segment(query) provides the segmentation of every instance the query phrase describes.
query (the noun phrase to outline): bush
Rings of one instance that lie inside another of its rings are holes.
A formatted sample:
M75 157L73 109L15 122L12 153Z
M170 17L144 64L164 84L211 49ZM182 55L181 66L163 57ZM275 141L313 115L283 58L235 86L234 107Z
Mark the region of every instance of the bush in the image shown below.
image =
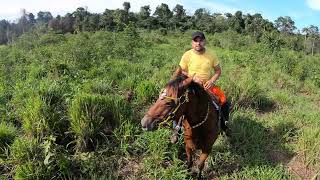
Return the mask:
M137 56L137 48L141 46L141 42L140 44L141 39L139 36L135 27L134 24L130 23L126 26L123 32L117 34L119 35L117 36L115 46L113 50L113 54L115 58L121 58L126 59L131 61L135 59Z
M62 43L66 41L66 40L65 36L64 36L60 34L48 33L49 34L45 34L40 37L39 42L40 45L47 45L51 44Z
M19 164L27 162L30 160L39 160L43 159L42 149L40 146L40 145L36 139L32 138L22 137L20 137L15 139L10 148L10 158Z
M147 81L141 81L137 86L135 90L136 97L140 102L144 103L148 102L153 101L158 92L158 90L156 82L152 81L151 81L145 80Z
M51 81L46 80L39 82L40 86L41 87L35 88L32 87L25 89L23 95L16 96L15 103L19 108L17 112L22 121L22 125L24 130L27 135L41 138L50 134L60 137L65 136L64 132L68 131L69 126L69 122L67 114L67 106L66 101L72 92L68 85L64 83L60 83L56 81Z
M253 74L251 74L252 72L250 68L235 68L238 69L230 73L229 78L230 79L226 80L227 84L223 84L223 86L226 92L227 96L232 97L232 101L236 106L249 107L258 108L262 106L265 106L266 100L267 99L265 91L263 91L259 84L259 83Z
M160 34L164 36L168 34L167 29L165 28L160 28L159 33L160 31Z
M111 59L112 55L113 49L116 43L116 38L115 40L116 35L115 33L103 31L99 31L94 34L93 35L90 40L91 41L94 43L95 52L99 60L102 61L106 60Z
M85 151L90 150L94 148L98 145L100 140L106 135L112 132L112 131L121 121L121 110L126 108L125 107L123 100L118 97L108 96L95 95L85 94L78 94L74 99L70 108L71 128L72 133L75 135L76 143L76 151Z
M64 56L69 60L72 60L73 65L78 69L87 70L91 68L95 63L97 60L97 54L95 53L94 42L90 41L89 34L90 33L82 33L76 36L72 36L68 42L69 43L62 45L64 46L64 50L69 52Z
M17 137L17 133L18 133L16 128L10 124L4 123L5 122L0 122L0 157L4 152L7 147L11 145L16 137Z
M309 127L309 129L304 129L302 132L297 144L299 151L304 158L304 162L307 166L310 165L316 165L316 167L319 167L320 154L319 150L320 148L320 144L318 140L319 140L320 136L320 128L319 126L315 126L313 127Z

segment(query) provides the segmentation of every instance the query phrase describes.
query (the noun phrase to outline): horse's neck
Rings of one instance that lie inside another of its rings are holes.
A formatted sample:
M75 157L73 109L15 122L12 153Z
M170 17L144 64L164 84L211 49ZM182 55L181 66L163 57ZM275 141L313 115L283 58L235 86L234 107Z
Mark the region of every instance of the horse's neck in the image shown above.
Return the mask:
M190 125L194 125L201 122L205 117L208 110L209 102L209 101L205 95L201 97L199 97L195 95L194 94L192 98L190 98L189 106L187 112L188 121Z

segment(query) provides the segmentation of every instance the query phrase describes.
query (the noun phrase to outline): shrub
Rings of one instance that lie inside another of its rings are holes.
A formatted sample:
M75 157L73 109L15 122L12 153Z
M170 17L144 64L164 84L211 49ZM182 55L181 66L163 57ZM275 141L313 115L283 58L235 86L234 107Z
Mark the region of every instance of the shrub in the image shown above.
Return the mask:
M38 95L34 97L30 97L26 100L25 104L22 109L19 109L19 114L22 120L22 125L25 132L28 136L39 137L43 137L48 131L48 125L46 121L46 117L44 116L43 111L44 104Z
M3 154L5 149L12 144L16 136L17 138L17 133L18 133L16 128L10 124L4 123L5 122L0 122L0 158L2 154Z
M10 148L10 158L19 164L27 162L32 159L37 160L43 159L42 158L42 150L40 146L40 145L36 139L32 138L22 137L20 137L15 139Z
M237 70L229 73L231 74L227 77L231 78L225 82L228 82L223 86L228 96L232 97L233 101L233 103L237 106L250 107L259 108L261 104L263 106L264 106L266 102L267 97L265 91L262 90L257 80L251 72L250 68L237 68Z
M168 33L166 28L160 28L159 30L160 34L164 36L168 34Z
M68 130L69 126L69 121L68 121L66 100L72 91L69 88L67 84L54 81L49 82L48 79L40 82L39 89L35 88L31 88L26 90L25 95L20 97L18 95L14 101L21 101L18 110L18 114L22 121L22 125L24 130L27 135L41 138L50 134L60 137L65 135L64 133Z
M106 60L111 58L112 56L113 49L116 43L116 38L115 40L116 35L115 33L103 31L98 31L100 32L97 32L91 36L90 41L94 43L95 52L97 56L97 58L101 61Z
M139 101L143 103L152 101L155 97L156 93L157 95L158 89L156 83L157 82L151 81L145 80L147 81L141 81L138 85L135 90L136 97Z
M121 109L125 107L123 100L119 98L111 96L107 96L84 94L78 94L74 99L70 108L71 128L72 133L74 133L76 141L76 150L80 151L84 151L89 150L93 148L99 144L99 140L107 134L111 132L114 127L121 122Z
M307 165L319 165L320 155L319 148L320 150L320 144L318 140L319 140L320 136L320 127L318 126L313 126L303 130L299 139L297 145L298 148L301 153L300 155L304 157L304 163Z
M40 45L47 45L51 44L62 43L66 41L65 35L64 37L62 34L47 33L49 34L45 34L40 37L39 42Z
M77 36L73 36L68 42L68 43L63 45L65 50L69 52L68 53L64 55L67 59L72 60L73 65L78 69L87 70L93 66L97 59L97 55L96 55L94 46L94 42L90 41L89 37L89 33L82 33Z
M65 137L65 132L69 131L70 123L67 114L67 104L66 102L68 98L70 98L72 92L68 84L61 82L54 81L50 83L45 81L41 83L40 82L39 96L41 100L42 109L40 109L46 123L48 127L48 134L45 135L50 135L58 136L59 139Z
M135 24L129 23L130 24L126 26L123 32L119 33L118 34L115 42L115 46L113 50L113 53L114 57L119 58L123 58L129 60L135 60L133 59L137 57L137 48L141 46L140 40L141 40L134 25Z

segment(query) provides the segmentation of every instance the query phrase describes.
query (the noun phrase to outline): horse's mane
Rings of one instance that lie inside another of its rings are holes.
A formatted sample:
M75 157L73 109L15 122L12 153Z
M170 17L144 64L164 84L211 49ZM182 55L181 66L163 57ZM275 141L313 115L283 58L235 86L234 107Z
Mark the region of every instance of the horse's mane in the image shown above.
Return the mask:
M169 92L167 93L174 95L172 96L177 97L179 92L178 92L181 88L183 84L182 84L184 80L188 78L186 75L181 74L181 75L176 76L176 77L167 83L166 87ZM204 90L204 88L203 87L196 83L192 81L188 88L188 89L198 97L201 97L208 96L209 99L208 93Z

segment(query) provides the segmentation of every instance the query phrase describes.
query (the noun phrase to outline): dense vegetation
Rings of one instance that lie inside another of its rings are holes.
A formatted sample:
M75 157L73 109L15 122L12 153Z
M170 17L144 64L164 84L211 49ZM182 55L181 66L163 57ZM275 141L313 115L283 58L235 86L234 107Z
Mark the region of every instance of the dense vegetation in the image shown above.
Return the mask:
M60 34L54 31L34 32L26 32L8 45L0 45L0 177L6 179L114 179L118 178L141 179L184 179L189 178L186 167L182 139L175 145L169 143L170 129L160 129L151 133L142 131L139 122L148 107L157 97L160 90L166 84L177 65L183 52L190 48L190 31L183 32L167 29L137 29L137 23L124 24L121 31L106 31L84 32ZM218 83L234 104L231 123L232 135L230 139L223 136L219 137L207 162L204 174L204 178L239 179L276 179L315 178L319 176L320 122L320 63L318 54L310 55L306 54L303 48L295 50L286 43L300 36L275 31L263 32L258 42L253 34L239 32L229 29L224 31L207 34L207 47L215 52L221 61L223 70L222 76Z
M263 18L262 14L243 14L240 10L233 14L229 13L220 14L213 10L213 13L204 8L200 8L195 11L193 15L187 13L183 6L178 4L171 10L167 4L163 3L156 8L152 15L150 6L146 5L141 7L139 12L130 12L131 4L128 2L123 2L123 9L118 9L114 10L108 9L101 13L90 13L87 8L81 7L77 8L74 12L61 16L53 17L50 11L39 11L36 16L32 13L27 12L24 8L22 11L22 16L14 23L3 19L0 22L0 44L9 44L15 41L17 37L26 32L32 32L38 34L52 31L56 33L63 33L94 32L99 30L116 31L122 31L129 23L133 23L139 28L147 30L160 30L160 33L165 34L171 30L183 32L192 29L198 29L212 34L230 31L234 31L240 34L252 36L252 43L264 41L272 41L276 45L313 54L320 51L320 36L318 26L312 25L299 29L295 28L295 23L289 16L279 17L273 22Z

